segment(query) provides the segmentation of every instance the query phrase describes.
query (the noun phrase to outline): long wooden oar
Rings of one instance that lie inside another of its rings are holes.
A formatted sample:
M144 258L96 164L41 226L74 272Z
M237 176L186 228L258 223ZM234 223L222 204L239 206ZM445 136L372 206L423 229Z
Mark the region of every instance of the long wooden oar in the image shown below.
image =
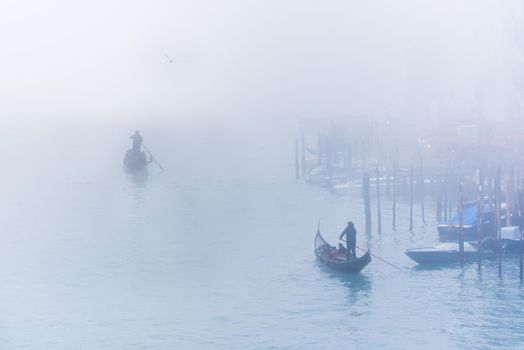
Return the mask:
M156 159L151 153L146 146L142 143L142 146L148 153L155 162L157 165L161 170L162 171L164 171L163 167L160 164Z
M400 271L402 271L403 270L399 267L378 256L370 252L370 255L382 261L399 270ZM357 246L354 246L357 248L363 251L367 251L367 250ZM345 242L347 241L343 239L342 239L341 240Z

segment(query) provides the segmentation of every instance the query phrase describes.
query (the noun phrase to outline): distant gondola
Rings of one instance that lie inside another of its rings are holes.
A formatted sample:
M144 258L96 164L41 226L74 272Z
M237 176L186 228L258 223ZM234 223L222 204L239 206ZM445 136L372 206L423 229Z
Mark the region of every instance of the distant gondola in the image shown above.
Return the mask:
M151 162L151 158L149 161L143 151L134 151L130 149L126 154L123 161L125 169L129 171L139 171L144 169L148 166L146 165Z
M315 238L314 243L315 248L314 252L319 261L328 266L334 269L345 272L358 273L371 262L371 254L369 248L365 254L358 258L347 260L345 253L340 254L334 247L324 240L319 231L318 231Z

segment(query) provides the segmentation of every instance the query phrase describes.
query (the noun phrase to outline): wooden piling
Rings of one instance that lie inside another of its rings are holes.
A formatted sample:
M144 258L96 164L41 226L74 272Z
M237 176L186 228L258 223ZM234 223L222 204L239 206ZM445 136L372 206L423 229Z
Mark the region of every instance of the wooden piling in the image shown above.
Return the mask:
M481 269L481 256L482 248L480 243L482 238L483 224L484 201L483 194L483 185L484 181L483 174L481 170L479 170L478 178L477 191L477 239L478 249L477 253L478 268Z
M464 241L463 224L464 202L463 183L462 185L462 181L459 185L459 218L459 246L460 262L462 266L464 263Z
M317 137L318 137L317 142L317 164L320 166L322 163L322 155L323 151L322 142L322 135L319 133Z
M410 232L413 232L413 180L414 182L413 175L413 164L410 164L410 186L409 191L410 199L409 197L410 205L410 223L409 228Z
M397 164L395 161L393 171L393 185L392 204L392 227L394 231L396 228L396 203L397 183Z
M487 180L488 199L489 205L492 209L494 205L494 181L492 171L490 170Z
M447 221L448 217L447 208L448 204L447 187L447 182L446 178L444 178L443 183L443 191L444 195L443 206L444 220Z
M301 152L302 160L301 158L302 170L302 176L304 177L306 174L306 145L305 134L304 130L301 130Z
M389 197L391 193L390 186L390 168L388 165L386 168L386 195Z
M501 234L500 211L501 202L500 199L501 172L499 167L497 173L495 180L495 188L494 193L495 191L496 206L495 211L496 219L495 217L496 225L496 235L498 255L498 268L499 278L502 274L502 255Z
M379 171L379 167L377 164L376 169L376 182L377 202L377 231L380 235L381 231L381 210L380 191L380 186L379 175L380 175Z
M366 172L363 175L363 182L362 180L363 188L363 192L365 207L365 223L366 233L369 234L371 233L371 219L370 198L370 187L369 174L370 173Z
M511 223L511 219L517 217L515 187L516 189L515 182L515 170L514 166L511 166L510 171L510 176L509 185L510 183L509 190L510 192L509 199L511 207L510 213L511 213L510 221L510 225L512 225Z
M512 205L511 184L509 180L506 182L505 205L506 203L505 211L506 221L505 226L511 226L511 221Z
M423 169L422 158L420 158L420 170L419 168L420 174L420 182L419 186L421 203L421 214L422 222L425 223L425 217L424 198L424 180Z
M520 188L518 191L517 200L519 204L518 207L518 219L520 235L519 258L519 270L520 282L522 283L524 279L524 262L523 258L524 248L523 236L522 225L523 215L522 204L522 191Z
M436 181L436 218L437 222L441 222L443 218L442 211L442 188L443 190L442 182L440 178L439 177Z
M298 138L295 138L295 175L296 179L299 179L300 177L299 158L299 142Z
M524 279L524 263L523 259L524 245L524 241L522 237L522 230L520 230L520 236L519 263L519 268L520 282L521 284Z

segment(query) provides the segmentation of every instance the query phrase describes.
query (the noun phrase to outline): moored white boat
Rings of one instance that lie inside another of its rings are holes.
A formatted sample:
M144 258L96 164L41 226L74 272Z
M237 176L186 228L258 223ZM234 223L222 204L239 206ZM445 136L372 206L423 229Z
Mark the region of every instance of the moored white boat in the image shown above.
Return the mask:
M416 248L406 250L405 254L416 262L421 264L436 263L456 263L460 262L460 252L458 243L444 243L434 247ZM478 249L469 242L464 242L464 261L475 261L478 256ZM481 251L481 259L487 259L495 257L495 253L490 249L483 248Z

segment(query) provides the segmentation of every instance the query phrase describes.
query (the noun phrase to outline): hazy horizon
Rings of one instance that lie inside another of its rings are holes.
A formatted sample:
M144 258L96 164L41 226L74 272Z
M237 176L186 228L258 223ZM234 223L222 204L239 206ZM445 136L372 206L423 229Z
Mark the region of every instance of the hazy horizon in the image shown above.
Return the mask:
M188 123L215 120L234 122L241 120L263 121L283 118L296 120L301 117L331 117L343 115L367 115L379 118L414 120L424 118L515 118L521 112L523 63L521 25L523 5L517 1L370 2L230 1L157 1L145 3L124 1L67 2L5 1L0 6L0 41L3 47L0 63L3 69L0 91L3 98L0 109L3 122L46 120L128 120L144 123L155 120ZM173 57L175 62L171 64L163 54Z

